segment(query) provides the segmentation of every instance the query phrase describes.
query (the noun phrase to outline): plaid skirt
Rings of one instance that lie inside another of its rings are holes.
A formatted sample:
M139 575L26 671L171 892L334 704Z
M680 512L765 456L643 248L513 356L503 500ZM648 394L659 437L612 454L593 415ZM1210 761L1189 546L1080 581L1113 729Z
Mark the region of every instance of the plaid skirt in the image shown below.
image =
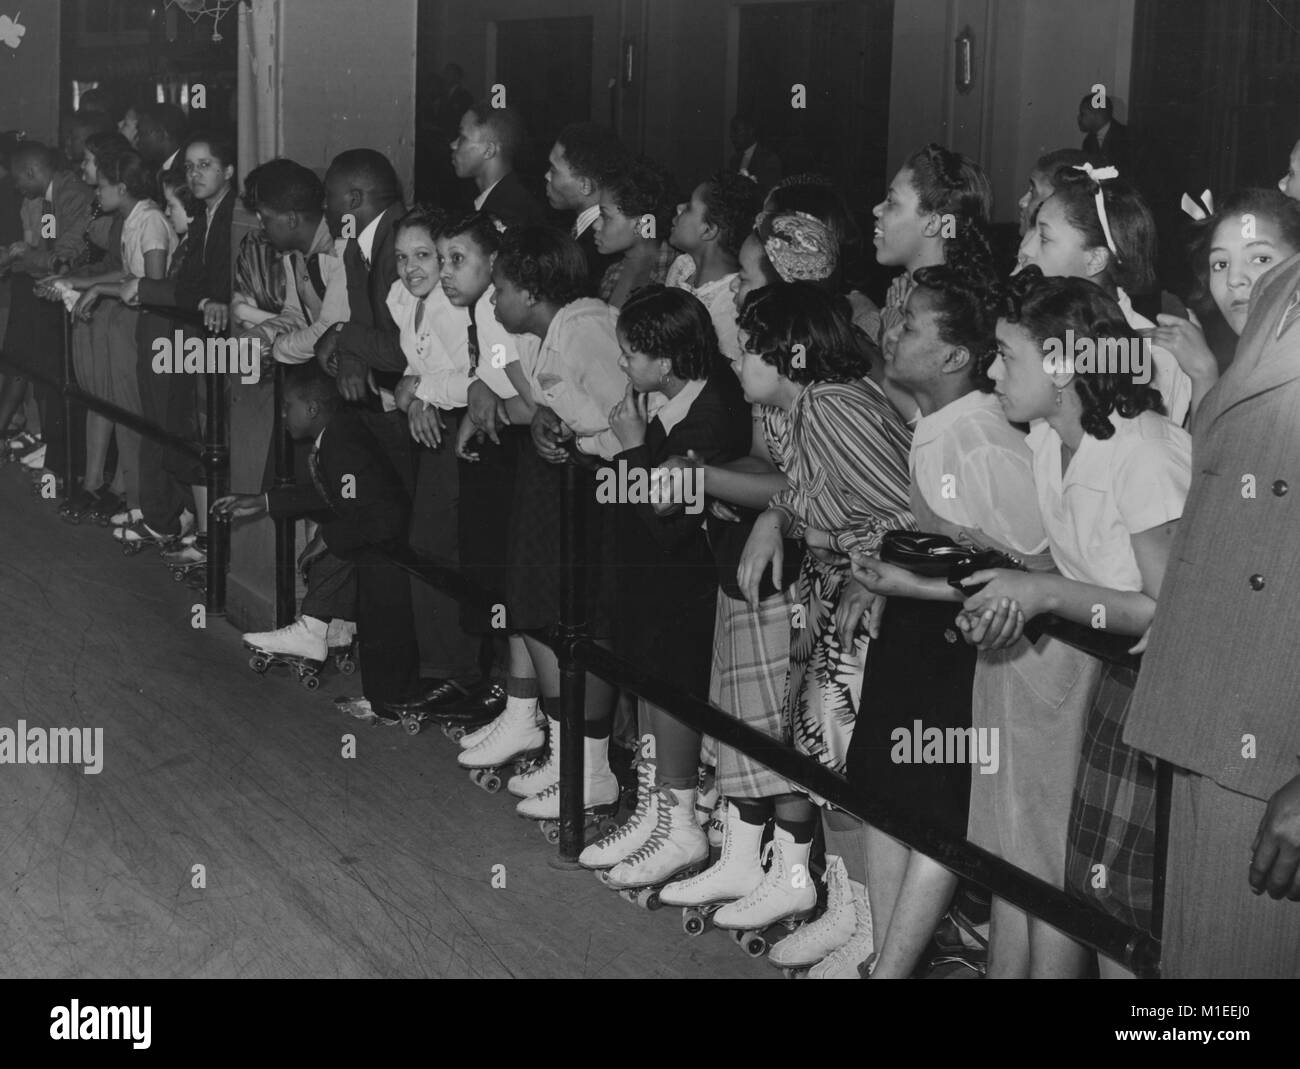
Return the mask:
M1066 868L1066 890L1126 924L1151 932L1155 852L1156 770L1153 758L1122 743L1122 733L1137 676L1132 669L1106 665L1088 716L1070 813Z
M796 609L803 609L792 622L789 672L784 707L795 749L843 775L861 696L868 641L865 631L859 634L849 649L841 648L834 624L839 602L850 577L849 570L827 566L810 553L804 559L795 588Z
M789 662L791 620L789 594L776 594L762 601L757 609L718 590L714 630L713 657L709 691L710 702L760 732L789 743L783 715L783 701ZM706 736L702 741L702 762L716 765L718 790L726 797L753 799L794 792L797 788L768 768L729 746Z

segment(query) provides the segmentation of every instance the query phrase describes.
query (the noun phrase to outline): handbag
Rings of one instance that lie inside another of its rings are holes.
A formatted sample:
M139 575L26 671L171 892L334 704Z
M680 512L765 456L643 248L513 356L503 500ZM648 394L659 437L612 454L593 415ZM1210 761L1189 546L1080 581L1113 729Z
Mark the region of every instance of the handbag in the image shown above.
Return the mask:
M978 588L962 586L961 581L978 571L994 568L1026 569L1022 561L1003 552L991 549L981 550L963 545L944 535L904 530L891 530L884 535L880 547L880 560L903 568L917 575L933 578L944 578L952 586L968 594L977 592Z

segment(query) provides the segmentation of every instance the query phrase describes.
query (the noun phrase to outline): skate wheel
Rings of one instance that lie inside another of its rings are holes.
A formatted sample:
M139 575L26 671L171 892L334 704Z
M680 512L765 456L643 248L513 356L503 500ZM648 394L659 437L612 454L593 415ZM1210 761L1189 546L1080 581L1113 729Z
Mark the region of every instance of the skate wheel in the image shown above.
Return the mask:
M607 818L598 825L598 838L605 838L617 830L620 826L617 821L611 818Z
M560 832L558 827L553 827L544 829L543 834L548 844L557 845L560 838Z
M647 892L643 892L639 897L638 902L640 906L648 911L657 911L661 906L658 889L652 889Z
M319 688L320 682L318 677L314 675L307 675L302 678L302 685L311 692Z
M355 662L349 657L345 657L338 660L337 665L338 670L341 674L349 676L353 675L356 670Z
M182 582L185 578L185 574L183 570L179 569L172 569L172 577L175 582Z
M269 663L265 658L258 656L252 656L248 662L251 669L258 674L263 674L269 669Z
M495 794L502 788L502 782L499 776L495 774L485 774L480 780L478 785L489 794Z
M685 934L691 937L697 937L703 933L706 926L704 917L697 912L688 910L683 912L682 923L682 927Z
M755 958L761 957L766 953L768 948L766 940L761 934L753 932L743 932L737 941L748 956Z
M402 720L402 725L405 732L411 736L419 735L422 726L418 718L412 717L407 717Z
M444 724L441 729L446 737L455 742L459 742L467 732L463 726L458 724Z
M608 870L595 870L594 874L598 882L605 886L609 886L609 877Z

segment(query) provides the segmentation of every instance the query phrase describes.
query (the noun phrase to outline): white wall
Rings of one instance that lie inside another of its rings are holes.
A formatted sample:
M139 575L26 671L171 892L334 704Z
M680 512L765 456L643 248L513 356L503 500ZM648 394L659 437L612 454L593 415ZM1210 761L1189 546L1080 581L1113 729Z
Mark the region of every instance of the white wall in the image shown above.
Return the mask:
M29 137L58 145L60 22L60 0L32 0L32 2L6 4L0 13L13 17L20 14L19 23L27 28L16 50L0 43L0 130L25 130Z

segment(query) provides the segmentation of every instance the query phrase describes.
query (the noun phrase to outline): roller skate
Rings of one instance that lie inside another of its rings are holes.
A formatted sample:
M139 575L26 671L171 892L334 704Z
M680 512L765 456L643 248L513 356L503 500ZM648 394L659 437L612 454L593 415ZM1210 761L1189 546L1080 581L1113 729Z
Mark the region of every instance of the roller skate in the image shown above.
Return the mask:
M328 652L325 621L303 615L292 624L274 631L259 633L247 633L242 636L245 647L253 652L248 665L259 674L265 674L272 666L286 666L296 672L299 681L307 690L315 690L319 685L319 675Z
M933 970L948 965L958 965L981 977L986 974L988 954L988 922L979 923L967 914L963 907L961 894L938 926L929 949L917 971L918 976L923 977Z
M356 624L350 621L334 618L329 621L326 638L328 655L339 673L346 676L352 676L357 669L356 658Z
M720 856L712 866L691 878L670 883L661 890L659 897L661 904L682 907L682 927L687 935L694 937L703 933L710 918L725 905L745 898L757 888L765 876L759 859L765 824L750 824L742 821L735 806L728 805Z
M694 818L695 791L691 789L674 790L660 786L655 791L657 801L651 833L642 845L604 874L607 885L619 891L621 897L644 909L654 910L660 907L662 888L670 882L693 876L703 868L709 857L707 837Z
M778 826L765 850L767 869L761 881L746 897L722 906L713 916L714 927L731 931L733 940L752 957L759 957L766 953L769 946L765 930L779 924L792 933L812 914L816 904L816 887L807 866L811 843L797 844L788 832Z
M559 773L558 752L559 722L547 717L548 748L546 758L530 768L522 770L507 781L506 788L509 793L517 798L526 799L539 794L554 784L558 783Z
M606 870L613 867L645 844L656 828L660 797L655 782L657 767L655 761L639 755L634 761L637 777L636 799L633 812L627 821L617 827L608 835L587 846L579 856L579 865L597 872L598 879L607 876Z
M854 884L852 888L852 903L855 921L854 931L849 939L808 971L808 979L853 979L866 977L874 960L874 945L871 910L864 887Z
M142 518L124 526L113 528L113 536L123 547L124 555L133 556L150 547L164 549L171 547L177 540L177 536L160 533L148 526Z
M0 445L0 462L17 462L43 445L41 436L25 430L22 430L7 438Z
M101 527L108 527L112 522L114 517L125 509L125 501L106 487L102 487L95 495L96 500L87 516ZM128 523L134 518L128 514L124 517L122 524Z
M58 513L64 521L74 525L79 525L84 518L88 517L97 500L95 492L88 491L83 487L79 487L70 494L59 506Z
M546 733L537 721L537 703L529 699L510 698L504 711L492 722L490 732L475 745L462 751L457 757L458 765L470 771L470 780L489 793L497 793L503 784L502 771L514 765L518 761L540 752L546 743Z
M22 466L30 471L38 471L43 470L47 450L45 444L38 440L35 444L25 450L15 451L10 454L11 459L18 461Z
M445 736L457 740L492 717L479 710L463 707L457 703L467 694L467 689L453 680L442 680L420 696L401 702L389 703L388 707L398 718L405 731L411 735L418 735L426 723L433 721L441 724Z
M856 929L855 899L865 900L866 891L863 885L850 880L841 858L832 854L827 859L826 881L828 890L827 909L820 917L773 946L769 954L770 963L782 969L786 978L796 978L849 941Z
M617 826L613 818L619 809L620 785L608 765L609 740L605 738L595 739L584 737L584 750L583 805L585 813L585 834L596 832L598 838L611 833ZM560 829L558 764L557 757L557 777L555 782L534 796L523 799L515 808L518 815L539 822L541 832L549 844L559 843ZM552 737L552 747L558 753L558 733Z
M194 576L206 571L207 558L207 534L195 534L180 538L172 546L162 549L162 560L168 567L175 581L184 582Z

